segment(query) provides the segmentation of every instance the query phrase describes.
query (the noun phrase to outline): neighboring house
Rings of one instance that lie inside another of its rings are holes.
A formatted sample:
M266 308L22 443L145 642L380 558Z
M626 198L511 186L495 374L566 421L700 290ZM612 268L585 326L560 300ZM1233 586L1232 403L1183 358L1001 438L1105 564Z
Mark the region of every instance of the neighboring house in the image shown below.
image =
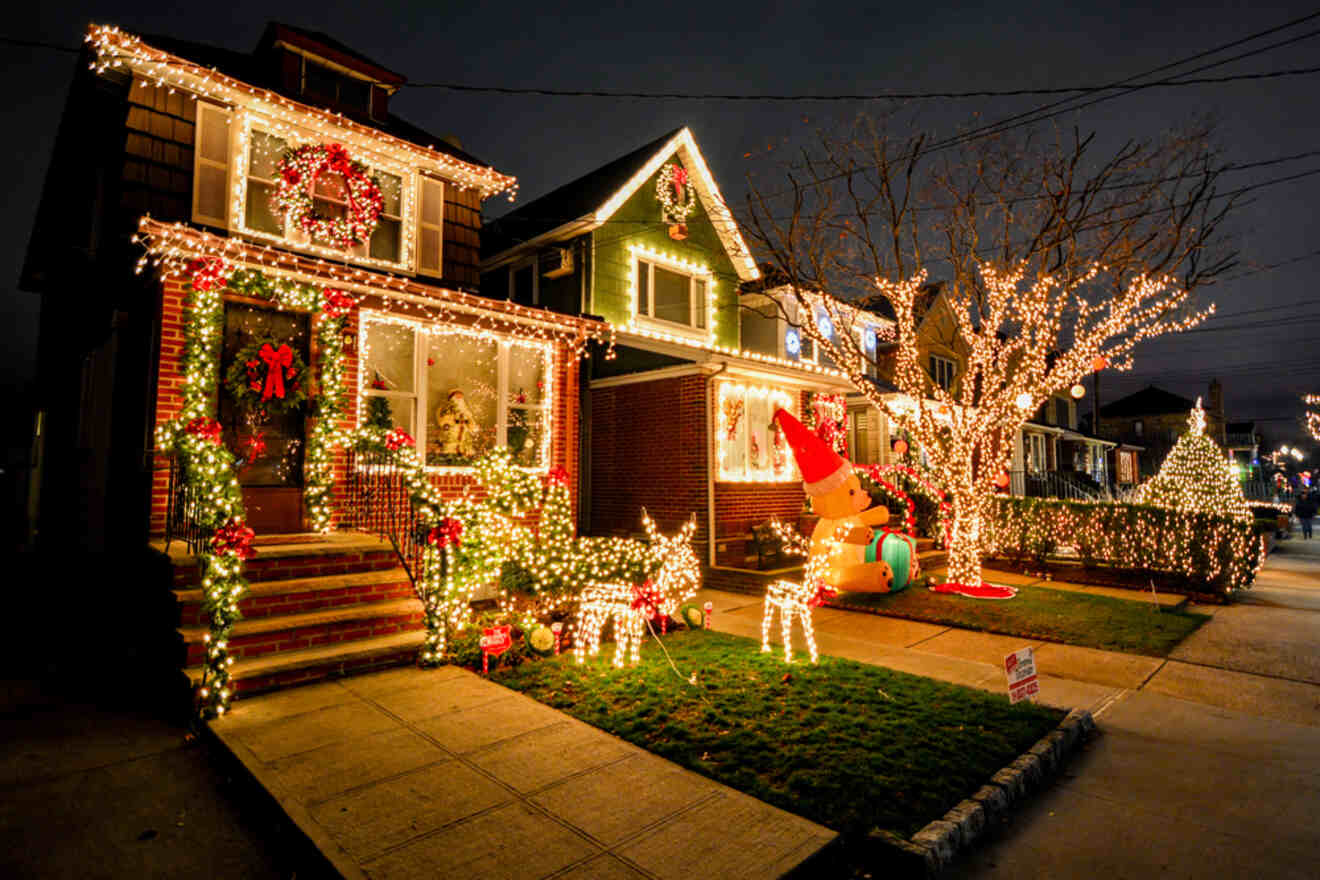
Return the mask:
M1113 451L1118 444L1079 428L1078 403L1064 392L1052 395L1023 427L1014 452L1010 475L1012 494L1035 496L1094 497L1107 494L1115 480Z
M634 531L643 507L668 529L695 513L698 523L696 542L706 545L709 561L740 565L749 552L745 540L752 527L776 516L795 522L805 500L789 447L770 421L780 405L802 417L811 394L848 395L847 379L771 319L762 324L744 308L744 289L762 278L689 130L684 128L669 133L501 217L487 226L482 292L491 297L576 315L600 316L615 329L614 358L592 356L589 386L583 398L582 529L597 534ZM664 198L672 190L677 199L693 203L681 227L665 214ZM864 319L882 332L888 322L875 315Z
M1141 390L1099 407L1099 436L1118 443L1122 452L1140 451L1138 463L1138 480L1155 473L1179 437L1186 431L1188 416L1196 402L1152 385ZM1225 447L1226 440L1222 387L1218 380L1212 380L1209 385L1205 408L1207 419L1207 434ZM1125 468L1115 468L1115 472L1126 472Z
M1254 421L1226 422L1225 431L1225 446L1243 480L1259 479L1261 473L1259 465L1259 452L1261 436Z
M370 406L414 437L441 492L460 493L472 484L470 462L495 445L510 445L519 464L537 471L578 470L578 353L585 340L608 329L598 322L493 302L478 295L482 201L514 189L517 182L446 139L428 134L389 112L390 97L406 79L324 34L272 23L252 54L164 38L140 39L115 28L92 26L66 106L23 273L23 286L43 294L39 347L40 407L46 413L39 536L47 548L107 550L133 555L168 529L205 541L188 520L187 492L152 437L180 413L185 382L184 343L196 326L187 262L203 258L266 289L220 289L222 334L214 355L221 379L213 412L240 464L237 479L262 549L248 564L252 602L268 594L287 598L277 615L248 604L230 645L240 688L271 686L298 677L411 658L421 640L421 608L387 548L351 535L288 539L279 535L338 529L361 519L372 499L350 497L348 457L342 448L327 451L329 510L312 496L310 449L319 429L306 407L281 414L240 407L242 387L224 381L237 353L268 341L306 364L307 376L289 369L288 381L319 395L334 349L348 387L342 430L357 426ZM301 184L319 215L346 222L378 186L381 212L373 231L355 244L293 219L271 204L285 150L343 148L344 161L303 177L288 165L281 179ZM197 664L205 630L197 589L178 593L187 664ZM317 335L331 313L277 298L293 288L336 300L345 324L340 338ZM196 582L188 547L176 540L168 549L178 587ZM356 201L346 196L348 159L365 164ZM308 642L345 644L305 657ZM316 609L349 604L330 619ZM259 393L277 395L268 373ZM265 653L260 673L247 654Z

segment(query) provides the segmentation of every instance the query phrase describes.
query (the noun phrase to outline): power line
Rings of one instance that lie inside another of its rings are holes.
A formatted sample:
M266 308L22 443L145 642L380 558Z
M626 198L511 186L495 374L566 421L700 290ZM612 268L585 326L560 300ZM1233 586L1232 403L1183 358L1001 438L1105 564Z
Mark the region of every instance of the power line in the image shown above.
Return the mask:
M984 98L1060 94L1088 94L1111 90L1113 85L1083 85L1062 87L997 90L817 94L809 93L780 94L768 93L650 92L634 92L606 90L495 86L440 82L408 82L401 88L426 88L468 93L485 93L518 96L566 97L644 100L666 100L744 102L868 102L886 100L922 100ZM1176 77L1142 84L1141 89L1212 84L1307 75L1320 72L1320 67L1307 67L1214 77L1189 78Z

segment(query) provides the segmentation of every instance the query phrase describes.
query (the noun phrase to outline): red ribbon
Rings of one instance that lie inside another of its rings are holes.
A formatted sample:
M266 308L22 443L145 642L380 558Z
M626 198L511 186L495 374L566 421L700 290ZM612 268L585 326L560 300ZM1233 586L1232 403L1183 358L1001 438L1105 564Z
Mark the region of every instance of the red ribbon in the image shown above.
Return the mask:
M655 589L653 581L649 579L641 584L633 584L632 589L634 597L631 603L632 609L645 612L648 618L658 616L661 597Z
M429 544L442 549L448 546L459 547L463 528L462 522L454 518L446 517L437 526L432 528L427 538Z
M267 367L266 381L262 394L262 401L268 400L273 396L281 399L285 398L284 370L292 365L293 351L287 344L281 344L277 350L269 343L265 343L259 351L259 356L265 363Z
M688 177L687 171L681 166L676 165L672 177L672 181L675 192L675 199L680 201L683 197L683 189L687 183Z

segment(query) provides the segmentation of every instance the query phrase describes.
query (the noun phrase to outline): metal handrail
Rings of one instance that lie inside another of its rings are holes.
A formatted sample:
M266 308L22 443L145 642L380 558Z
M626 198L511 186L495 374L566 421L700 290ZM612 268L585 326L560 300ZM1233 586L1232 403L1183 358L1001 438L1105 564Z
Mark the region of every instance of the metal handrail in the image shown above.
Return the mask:
M165 529L166 553L174 539L181 540L192 555L198 555L212 537L214 530L200 525L197 515L200 508L201 488L184 481L181 463L177 456L170 456Z
M412 503L403 475L388 453L349 449L346 456L347 474L344 497L343 524L347 528L372 534L389 541L412 583L416 586L416 575L420 572L424 547L421 521Z

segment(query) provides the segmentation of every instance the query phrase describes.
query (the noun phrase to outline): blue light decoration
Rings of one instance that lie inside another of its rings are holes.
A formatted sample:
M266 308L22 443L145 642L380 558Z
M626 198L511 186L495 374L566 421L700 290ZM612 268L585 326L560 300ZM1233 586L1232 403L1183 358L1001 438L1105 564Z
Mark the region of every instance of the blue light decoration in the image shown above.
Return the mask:
M817 307L816 314L816 321L817 327L822 336L826 338L833 338L834 330L831 318L823 307Z
M800 354L801 348L801 339L798 329L791 327L786 330L785 337L785 350L789 356L796 357Z
M878 340L876 331L874 327L867 327L864 332L863 339L864 350L869 354L873 354L875 352Z

